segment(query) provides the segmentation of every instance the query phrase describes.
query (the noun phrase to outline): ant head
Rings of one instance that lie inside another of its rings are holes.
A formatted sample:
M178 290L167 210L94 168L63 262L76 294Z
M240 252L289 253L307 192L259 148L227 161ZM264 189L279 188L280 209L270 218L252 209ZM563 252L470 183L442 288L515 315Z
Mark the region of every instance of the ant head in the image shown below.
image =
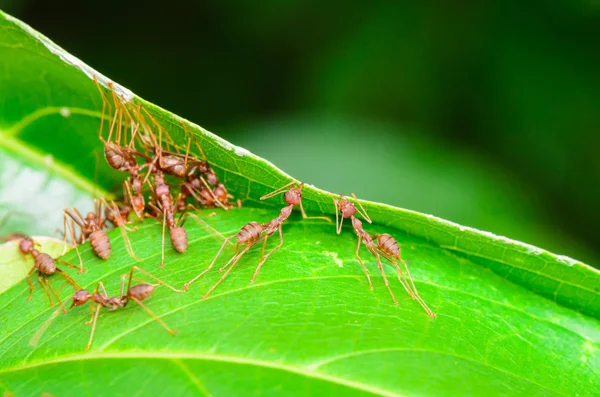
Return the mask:
M285 200L288 205L299 205L302 199L302 186L300 187L294 187L286 191L284 196Z
M93 296L86 290L78 290L73 296L73 301L71 307L75 306L79 306L84 304Z
M34 249L34 243L32 239L28 237L26 237L21 240L19 244L19 250L24 254L31 253Z
M89 212L86 217L86 221L90 222L91 221L95 221L96 217L95 213L91 212Z

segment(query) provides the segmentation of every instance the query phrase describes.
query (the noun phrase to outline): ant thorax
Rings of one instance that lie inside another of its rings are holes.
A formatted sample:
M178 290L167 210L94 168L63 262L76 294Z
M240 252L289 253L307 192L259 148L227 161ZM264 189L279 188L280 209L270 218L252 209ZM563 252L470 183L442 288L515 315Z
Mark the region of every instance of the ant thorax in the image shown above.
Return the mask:
M347 219L352 217L356 214L357 210L355 206L344 198L340 200L339 206L342 217Z

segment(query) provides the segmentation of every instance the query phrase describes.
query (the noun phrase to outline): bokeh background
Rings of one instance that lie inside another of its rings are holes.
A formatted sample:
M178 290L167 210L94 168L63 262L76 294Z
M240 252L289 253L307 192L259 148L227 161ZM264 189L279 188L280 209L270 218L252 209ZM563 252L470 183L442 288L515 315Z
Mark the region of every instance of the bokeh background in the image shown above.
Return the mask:
M341 1L164 1L0 0L2 9L34 27L86 63L150 101L176 113L268 159L294 177L334 192L349 194L443 217L452 221L501 234L599 265L600 233L600 1L431 1L427 2L375 1L359 5Z

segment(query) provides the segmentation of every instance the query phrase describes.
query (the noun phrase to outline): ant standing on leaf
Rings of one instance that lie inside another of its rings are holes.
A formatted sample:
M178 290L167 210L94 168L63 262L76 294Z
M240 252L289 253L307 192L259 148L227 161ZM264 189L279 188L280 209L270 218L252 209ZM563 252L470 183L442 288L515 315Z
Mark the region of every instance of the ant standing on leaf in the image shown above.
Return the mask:
M109 297L102 282L99 282L93 294L83 289L78 290L74 295L71 307L76 306L80 306L91 300L91 318L86 324L92 324L92 328L89 340L85 350L88 350L92 343L96 328L97 321L101 308L105 308L112 311L126 307L129 301L134 301L171 334L177 334L165 324L160 317L150 310L142 301L150 298L153 293L155 287L163 284L175 292L181 292L165 282L136 266L133 266L130 271L126 292L125 289L125 281L127 274L122 275L120 293L118 297ZM144 283L131 286L134 270L142 273L158 282L158 284L154 284ZM98 305L95 308L94 304Z
M106 219L102 217L102 202L99 200L95 200L95 212L89 212L85 218L81 214L76 208L64 210L64 225L65 233L64 238L66 243L68 229L80 260L80 273L83 272L83 263L77 247L77 241L73 227L68 221L69 218L78 225L81 231L80 239L79 243L89 240L95 254L100 258L106 260L109 256L111 252L110 242L105 229L105 223Z
M152 203L148 204L154 209L157 218L162 213L162 222L163 226L162 235L161 267L164 267L164 243L165 227L168 227L171 242L174 249L182 254L187 250L188 240L186 230L181 226L177 226L174 215L175 211L169 185L165 182L163 173L160 171L156 171L154 176L155 184L153 188L153 193L158 206Z
M60 274L64 279L76 289L81 288L68 274L56 266L56 261L61 262L70 267L75 269L79 269L74 265L61 259L55 259L46 253L40 252L34 247L39 246L32 238L16 233L4 239L16 240L23 236L20 240L19 245L19 250L25 262L27 260L26 255L31 255L34 260L34 265L28 273L27 278L29 286L29 293L28 300L31 300L34 287L30 277L34 271L38 271L38 280L48 297L51 306L53 307L54 303L52 299L53 294L59 304L62 304L59 296L50 283L48 277L56 273Z
M355 195L353 196L360 208L360 210L341 194L339 200L333 199L336 209L336 233L340 234L344 219L351 219L353 229L358 237L358 241L355 254L363 268L372 291L373 287L369 274L369 272L359 254L361 242L366 246L369 251L376 259L385 284L396 306L398 302L390 287L380 258L383 257L392 263L395 267L397 271L398 280L410 296L419 303L430 317L437 318L436 314L431 310L420 296L417 291L407 265L400 257L400 248L398 243L390 234L376 234L372 236L363 229L361 221L354 216L357 211L367 222L371 223L371 220ZM410 281L410 285L397 263L401 262L404 266ZM343 216L339 219L338 212Z
M191 284L208 272L212 267L229 241L236 238L236 251L234 255L224 266L219 269L219 273L227 268L223 276L202 296L205 298L222 282L237 263L251 248L260 242L263 242L260 260L258 265L250 281L253 283L263 265L269 257L283 245L283 240L282 225L288 218L291 214L293 207L300 206L303 219L323 219L331 223L331 220L326 217L307 217L302 205L302 191L304 184L300 183L297 187L295 182L292 182L262 197L261 200L264 200L284 192L284 198L287 205L281 210L279 215L268 223L262 224L255 222L251 222L243 226L237 234L226 238L210 265L202 272L184 285L182 289L187 290ZM267 239L278 231L280 239L279 243L275 248L265 255L265 250ZM245 246L240 253L239 249L242 245Z

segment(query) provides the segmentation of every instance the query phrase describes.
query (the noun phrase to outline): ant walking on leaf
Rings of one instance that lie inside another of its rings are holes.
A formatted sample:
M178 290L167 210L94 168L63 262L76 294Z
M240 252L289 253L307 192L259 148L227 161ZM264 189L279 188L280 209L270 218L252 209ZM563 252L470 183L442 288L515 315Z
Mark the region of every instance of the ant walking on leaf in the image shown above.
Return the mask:
M352 195L358 204L359 208L349 201L341 194L339 200L332 198L336 207L336 233L340 234L344 219L350 219L354 230L358 237L357 245L355 254L365 272L371 291L373 287L368 270L359 254L360 247L362 242L376 259L378 264L379 269L389 293L393 300L395 305L399 304L389 284L381 261L381 257L385 258L395 266L397 273L398 280L409 295L418 302L430 317L437 318L436 314L428 307L424 300L420 297L406 263L400 256L400 247L397 241L389 234L376 234L372 236L363 228L362 223L355 215L358 212L367 222L371 223L371 220L355 195ZM408 279L408 281L398 263L403 263ZM342 215L340 220L338 212Z
M184 285L183 289L187 290L191 284L211 270L224 248L232 239L236 239L236 250L234 256L223 266L218 270L221 272L227 269L221 278L204 294L203 298L205 298L225 279L233 268L244 255L253 247L258 243L263 242L262 247L261 256L257 267L250 282L253 283L262 267L269 257L281 247L284 242L282 228L283 223L287 220L295 206L300 206L303 219L321 219L331 222L330 218L324 217L307 217L302 205L302 191L304 184L300 183L297 187L295 182L292 182L262 197L261 200L267 199L279 194L284 193L284 198L287 205L281 210L279 215L268 223L260 224L256 222L251 222L243 226L237 234L226 238L210 265L202 272ZM279 232L280 239L279 244L265 255L266 244L269 237L277 232ZM244 247L240 252L240 246Z
M29 237L19 234L9 236L10 240L15 240L22 236L19 242L19 250L25 262L26 260L26 255L31 255L34 260L34 265L28 273L27 278L29 286L29 293L28 300L31 300L34 287L30 277L34 271L38 271L38 280L48 297L51 307L55 306L52 297L53 295L63 309L62 303L57 293L49 282L48 277L56 273L60 274L66 281L76 289L81 288L68 274L56 266L56 260L74 269L78 269L78 267L61 259L55 259L45 253L39 251L35 247L40 245Z
M105 230L106 226L105 222L106 220L102 215L102 200L95 200L95 212L89 212L85 218L76 208L64 210L64 239L66 244L68 230L80 261L80 273L83 272L83 263L77 245L89 240L95 254L100 258L106 260L110 256L111 250L110 242ZM79 226L81 232L79 241L77 240L73 226L73 222ZM67 218L71 218L72 222L70 224Z
M76 306L80 306L91 300L91 319L85 324L92 324L92 328L86 350L91 346L95 332L97 320L101 309L105 308L110 311L125 308L130 300L136 303L171 334L175 336L176 332L167 326L160 317L150 310L142 301L150 298L153 293L155 287L163 284L175 292L182 292L156 277L136 266L132 266L129 275L125 274L121 276L121 287L119 296L115 297L109 297L102 282L99 282L93 293L83 289L81 289L74 294L71 307ZM143 283L131 286L134 270L139 272L149 277L158 282L158 284ZM127 290L125 292L125 280L128 276Z

